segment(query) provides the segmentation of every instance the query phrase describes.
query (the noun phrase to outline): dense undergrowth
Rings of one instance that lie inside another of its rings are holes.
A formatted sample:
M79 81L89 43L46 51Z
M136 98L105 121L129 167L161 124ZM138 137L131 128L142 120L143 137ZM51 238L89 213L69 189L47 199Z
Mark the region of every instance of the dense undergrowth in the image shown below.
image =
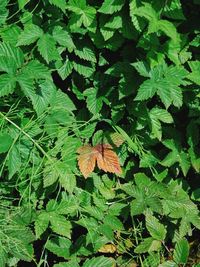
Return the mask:
M8 266L99 267L128 267L143 266L155 267L200 266L199 232L200 226L199 206L200 196L199 176L200 168L199 131L200 127L200 19L200 0L170 0L20 0L16 1L0 0L0 178L0 267Z

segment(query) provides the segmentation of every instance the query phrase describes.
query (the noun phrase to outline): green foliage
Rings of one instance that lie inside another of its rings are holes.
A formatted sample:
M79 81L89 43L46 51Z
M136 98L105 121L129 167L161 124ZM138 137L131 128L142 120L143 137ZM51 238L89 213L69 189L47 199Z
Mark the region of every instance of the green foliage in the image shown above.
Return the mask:
M200 61L198 49L200 45L199 20L200 5L198 0L185 1L175 0L166 1L162 0L104 0L100 1L84 0L43 0L39 1L21 0L16 1L0 0L0 7L0 196L0 267L22 266L28 262L31 266L78 267L106 267L123 266L176 267L184 265L197 266L199 250L197 243L200 227L200 216L199 212L200 190L198 182L200 169L199 137L200 133ZM78 149L89 144L98 149L93 158L97 167L86 181L77 165ZM103 172L114 166L106 166L114 161L112 151L116 155L122 169L120 174Z

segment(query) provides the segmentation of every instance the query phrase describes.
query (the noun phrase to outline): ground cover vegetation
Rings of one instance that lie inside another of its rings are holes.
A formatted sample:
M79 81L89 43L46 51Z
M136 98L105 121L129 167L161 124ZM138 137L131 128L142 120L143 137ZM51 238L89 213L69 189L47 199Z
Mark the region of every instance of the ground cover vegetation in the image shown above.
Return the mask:
M157 267L200 266L199 232L200 228L199 206L200 196L199 176L200 168L199 131L200 127L200 19L200 0L98 0L0 0L0 197L0 267L10 266L97 267L131 267L142 266Z

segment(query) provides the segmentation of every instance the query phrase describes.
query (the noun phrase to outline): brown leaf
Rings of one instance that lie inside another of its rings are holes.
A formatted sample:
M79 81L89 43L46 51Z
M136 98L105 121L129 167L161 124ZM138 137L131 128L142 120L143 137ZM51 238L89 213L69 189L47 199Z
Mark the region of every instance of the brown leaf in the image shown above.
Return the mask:
M97 155L97 162L98 168L104 170L105 172L109 172L119 174L121 174L122 171L120 166L118 157L116 153L112 150L110 145L108 144L104 144L102 145L98 145L93 148L99 152Z
M105 245L101 247L98 251L98 252L103 253L115 253L116 251L117 250L115 245L111 244L105 244Z
M94 151L93 147L90 146L90 145L86 145L81 147L76 151L79 153L78 160L78 165L81 172L86 179L94 169L95 167L97 157L96 153L97 155L96 151Z
M84 177L87 178L93 171L95 167L96 162L97 160L97 165L99 169L101 169L106 172L109 172L119 174L122 172L117 154L112 150L112 146L108 144L100 144L93 147L89 145L87 145L80 147L77 151L79 154L78 158L78 162L79 168Z

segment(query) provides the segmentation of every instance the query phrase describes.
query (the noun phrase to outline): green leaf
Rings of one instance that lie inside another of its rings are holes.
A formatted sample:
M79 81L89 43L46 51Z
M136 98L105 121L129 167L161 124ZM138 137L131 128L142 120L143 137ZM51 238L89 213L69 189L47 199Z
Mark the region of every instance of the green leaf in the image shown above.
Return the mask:
M189 245L186 239L181 239L183 240L180 240L176 243L174 252L173 257L174 261L178 264L186 264L188 259L189 253Z
M11 76L8 74L4 74L0 75L0 97L6 96L14 92L16 84L16 80L15 77Z
M157 119L163 122L164 123L173 123L173 119L171 115L167 110L158 108L153 108L152 110L151 108L150 115L151 116L152 116Z
M161 65L159 65L154 68L149 72L150 76L150 79L143 82L138 91L137 95L135 99L138 100L146 100L152 97L157 92L158 95L165 106L167 108L172 104L177 107L180 107L182 104L182 92L180 86L182 84L184 84L184 79L187 75L187 71L182 67L177 67L173 66L167 67L166 63Z
M150 77L149 73L149 69L147 65L144 63L146 62L140 61L136 62L131 64L137 71L141 76L146 77Z
M73 68L73 64L70 60L69 62L69 59L66 59L65 63L63 65L57 69L59 74L62 79L63 80L65 80L72 72Z
M160 240L160 241L165 239L167 231L166 230L164 226L164 225L161 224L158 219L151 215L152 214L147 214L146 217L146 226L149 232L154 239L159 240Z
M37 60L31 60L22 70L22 71L24 75L29 77L29 79L36 79L34 80L42 79L46 79L51 80L51 74L49 70L45 65L41 63Z
M152 133L160 140L161 140L162 136L162 130L160 121L164 122L165 123L172 123L173 121L173 119L171 115L167 110L158 108L153 108L149 113L150 120Z
M76 71L81 75L82 75L87 78L91 77L94 72L94 69L90 63L80 63L82 64L74 62L73 61L73 66Z
M200 62L198 61L192 61L188 62L190 68L192 72L186 77L195 83L199 85L200 85L200 79L199 75L200 69Z
M179 40L179 34L177 32L176 28L172 22L165 20L159 20L158 25L159 29L164 32L167 36L176 41L178 38Z
M86 101L88 110L92 113L95 114L99 113L101 109L103 104L102 99L102 97L100 96L98 96L98 89L96 88L89 88L84 91L84 95L87 97Z
M11 179L15 173L19 171L21 166L21 157L19 149L17 145L14 145L10 151L9 150L8 160L8 164L7 162L8 166L9 174L9 179Z
M190 163L188 154L182 151L179 155L178 160L182 171L184 175L185 176L186 176L191 166L191 163Z
M158 20L158 15L150 3L144 3L143 6L140 7L136 9L135 13L139 16L145 17L147 20L155 22Z
M84 0L78 1L80 0L70 0L66 8L75 13L72 17L71 22L73 24L75 24L75 28L81 26L82 23L86 28L90 26L94 20L95 18L96 13L96 9L94 7L88 6L86 5L86 1ZM78 25L77 23L78 21Z
M137 199L131 201L130 207L131 209L131 215L133 216L141 214L145 211L146 207L146 205L144 200L142 197L141 199L137 198Z
M161 242L157 240L154 240L154 238L150 237L146 238L134 249L135 254L136 253L144 253L148 252L157 251L159 250L161 246Z
M0 56L0 71L6 72L11 75L15 75L16 73L17 67L15 62L13 58L4 56Z
M53 5L54 5L59 8L63 11L65 11L66 7L67 9L67 4L65 0L49 0L49 2Z
M68 95L60 90L58 90L56 91L56 95L55 97L53 102L52 100L52 108L53 106L55 110L58 109L63 109L68 111L71 112L77 109L76 108L76 107Z
M43 181L44 188L48 187L55 183L58 180L59 176L57 169L52 168L48 166L49 167L44 168L44 172Z
M57 42L62 46L66 47L69 52L72 52L75 47L74 43L70 35L67 30L66 30L60 26L56 26L55 28L54 26L53 33L53 37L56 41Z
M30 2L30 0L18 0L18 3L19 9L23 9L28 2Z
M1 0L0 5L0 27L2 23L3 24L4 24L9 13L9 11L7 7L6 7L8 3L7 0Z
M5 133L0 133L0 153L4 153L8 151L13 141L9 134Z
M77 263L76 258L75 260L71 260L66 262L61 262L57 264L54 264L53 267L79 267L81 266Z
M104 0L103 4L102 5L98 11L99 12L106 14L112 14L116 12L121 10L124 4L124 0Z
M178 267L178 265L173 261L167 261L159 265L159 267Z
M164 12L165 16L170 17L168 18L183 20L185 19L183 12L182 7L180 0L174 0L168 3L167 4L164 9Z
M41 235L45 232L48 227L49 223L49 216L47 212L44 212L40 213L37 217L35 221L34 226L36 237L38 239L39 239Z
M65 175L61 175L59 178L59 181L61 185L65 190L71 194L75 189L77 184L76 183L76 178L74 174L69 174Z
M140 86L138 90L138 92L136 96L135 100L146 100L152 97L153 97L157 90L157 86L158 86L156 82L157 81L147 80L143 82Z
M31 98L33 105L34 108L38 116L40 116L47 108L49 104L51 104L56 94L56 90L53 83L49 81L45 81L39 85L36 89L34 97Z
M130 0L129 7L130 10L130 14L131 20L133 24L136 29L136 30L140 32L141 31L141 27L137 17L135 14L137 13L135 12L137 8L137 0Z
M96 63L96 57L93 49L89 47L84 47L84 46L80 44L77 46L76 44L76 50L75 48L74 53L80 58L86 60L90 62L92 62Z
M83 267L112 267L114 263L114 259L109 258L107 257L101 256L99 257L95 257L91 259L88 259L84 262Z
M23 32L19 35L17 44L18 46L25 45L29 45L35 42L42 36L43 32L41 28L36 25L32 24L27 24L29 25L26 25Z
M54 213L51 214L49 218L50 218L51 226L52 230L56 233L63 236L70 238L71 236L71 230L72 226L69 220L67 220L64 216L60 215L59 215L54 212Z
M124 228L122 223L117 217L109 215L107 215L106 217L105 215L104 222L104 223L108 225L114 230L122 230Z
M54 60L55 60L59 59L59 55L57 50L56 47L56 41L54 39L50 34L46 33L41 36L37 43L38 49L41 55L45 60L48 63Z
M47 80L34 87L33 82L33 81L27 79L26 73L23 74L18 77L18 81L23 91L27 97L31 99L33 106L38 116L39 116L45 111L48 106L48 105L52 103L55 97L56 93L55 87L53 83L52 82Z
M57 238L53 238L49 240L48 240L45 246L48 250L56 255L56 256L61 257L67 259L71 258L70 257L70 253L71 241L69 239L62 237L55 237Z
M14 46L9 43L8 43L5 42L0 44L0 57L3 56L8 58L12 58L14 61L17 67L21 67L24 61L24 55L21 49Z
M1 29L0 31L0 35L3 41L7 43L9 43L13 46L16 46L16 44L18 40L18 36L20 35L21 29L19 26L15 25L9 25L6 27L5 25L4 27L1 32ZM0 9L1 11L1 7Z

